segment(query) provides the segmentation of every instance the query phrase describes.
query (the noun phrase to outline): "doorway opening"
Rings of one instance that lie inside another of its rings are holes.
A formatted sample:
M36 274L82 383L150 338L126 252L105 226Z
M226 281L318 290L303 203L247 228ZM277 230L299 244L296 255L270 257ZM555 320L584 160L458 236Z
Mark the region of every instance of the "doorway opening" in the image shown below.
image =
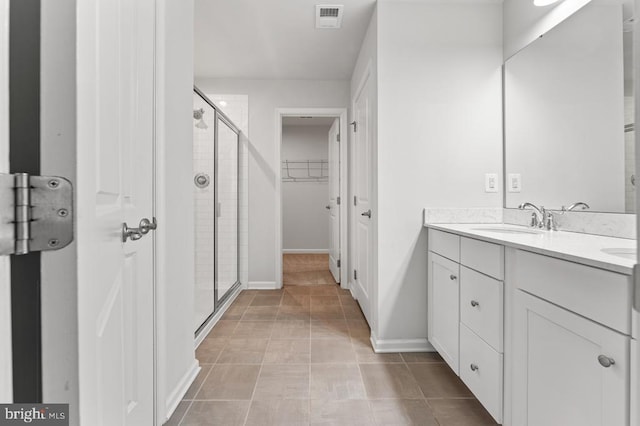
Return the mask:
M347 170L346 109L289 109L277 111L277 156L280 160L279 175L276 181L276 194L279 199L276 215L276 272L277 286L339 285L344 289L348 288L346 271L347 241L347 213L345 204L347 188Z

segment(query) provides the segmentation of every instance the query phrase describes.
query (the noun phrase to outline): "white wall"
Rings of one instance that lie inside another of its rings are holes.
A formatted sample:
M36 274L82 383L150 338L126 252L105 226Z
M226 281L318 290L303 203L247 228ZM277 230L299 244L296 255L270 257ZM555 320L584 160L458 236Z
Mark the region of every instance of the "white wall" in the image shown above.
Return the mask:
M504 46L503 52L505 60L548 31L559 23L591 1L592 0L565 0L549 6L543 7L536 7L531 0L504 0L503 7L504 20L503 18Z
M328 179L322 182L282 182L283 251L300 252L328 251L330 230L329 214L325 207L329 202L329 185ZM328 140L329 126L283 126L281 155L282 161L328 160ZM308 175L306 170L290 170L291 175L299 177ZM306 167L300 164L292 164L291 167ZM315 175L320 175L320 170L311 172ZM283 165L283 176L285 176L285 170ZM314 167L320 167L317 163Z
M193 321L194 309L194 232L194 212L192 164L193 92L193 0L160 0L158 4L157 22L159 34L164 34L164 38L158 40L157 61L157 128L159 189L156 236L159 247L163 249L157 251L159 274L158 280L159 326L158 342L159 358L159 416L160 420L174 409L188 387L193 376L197 371L197 362L195 358Z
M276 108L312 107L347 107L348 101L349 85L347 81L287 80L257 80L209 79L196 77L196 85L205 93L228 94L244 94L249 96L249 128L251 137L249 148L249 282L279 282L282 278L275 276L276 255L275 238L275 220L276 200L275 190L276 168L280 167L279 158L276 158Z
M0 261L0 341L5 342L0 348L0 403L6 403L13 402L12 375L12 346L11 329L10 262L8 256L1 256ZM0 0L0 15L2 19L0 23L0 70L0 119L0 173L9 173L9 103L8 92L9 82L8 56L9 36L9 0Z
M507 61L505 67L505 108L506 172L521 174L522 188L520 193L507 193L506 207L514 208L527 201L556 210L580 200L588 203L593 211L625 213L625 185L624 82L622 30L622 7L618 4L599 4L592 2Z
M501 96L502 34L502 5L498 3L426 3L380 0L378 4L378 158L378 283L376 336L380 339L425 339L427 334L426 313L427 251L427 236L422 225L422 208L427 207L501 207L502 193L484 193L484 173L502 173Z

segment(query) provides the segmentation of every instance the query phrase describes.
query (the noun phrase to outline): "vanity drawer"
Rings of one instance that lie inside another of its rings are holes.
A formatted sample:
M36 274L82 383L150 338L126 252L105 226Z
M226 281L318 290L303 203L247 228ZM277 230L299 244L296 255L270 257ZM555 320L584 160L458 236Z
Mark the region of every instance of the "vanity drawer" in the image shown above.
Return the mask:
M460 272L460 313L462 322L495 349L499 352L503 352L503 282L496 280L465 267L461 265Z
M429 229L428 238L429 236L428 246L429 244L429 250L456 262L460 262L460 237L457 235L432 229Z
M513 273L513 282L516 287L541 298L607 326L627 335L631 333L631 318L632 286L631 277L625 275L520 250L513 250L513 258L508 269Z
M472 331L463 324L460 324L460 378L498 423L502 423L503 407L503 356L492 348Z
M485 242L469 238L462 237L460 243L460 263L475 270L498 279L502 281L504 274L504 247L500 245Z

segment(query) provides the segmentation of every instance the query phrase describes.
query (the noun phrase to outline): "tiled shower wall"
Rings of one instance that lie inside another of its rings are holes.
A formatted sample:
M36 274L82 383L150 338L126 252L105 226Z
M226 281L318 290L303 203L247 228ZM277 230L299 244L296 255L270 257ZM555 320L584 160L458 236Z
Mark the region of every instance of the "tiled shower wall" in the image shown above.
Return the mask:
M203 119L209 128L203 129L195 127L196 120L194 120L193 157L193 176L199 173L206 173L210 178L210 184L205 188L199 188L193 183L193 189L195 204L195 309L196 313L194 331L201 325L214 310L214 222L215 218L214 197L215 179L214 162L214 145L215 131L214 110L194 92L194 110L203 108L205 112Z

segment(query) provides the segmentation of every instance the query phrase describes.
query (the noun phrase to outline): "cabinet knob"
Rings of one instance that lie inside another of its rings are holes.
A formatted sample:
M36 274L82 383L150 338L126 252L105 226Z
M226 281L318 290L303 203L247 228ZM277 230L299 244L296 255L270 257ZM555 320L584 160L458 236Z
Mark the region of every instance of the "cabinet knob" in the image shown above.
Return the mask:
M450 280L456 280L457 278L458 277L452 274L450 276Z
M478 302L474 300L470 300L472 301L470 303L472 307L478 307L480 305L479 302Z
M470 367L471 371L476 371L480 368L475 364L470 364Z
M599 355L598 358L599 363L604 367L607 368L615 364L615 360L612 358L608 357L604 355Z

